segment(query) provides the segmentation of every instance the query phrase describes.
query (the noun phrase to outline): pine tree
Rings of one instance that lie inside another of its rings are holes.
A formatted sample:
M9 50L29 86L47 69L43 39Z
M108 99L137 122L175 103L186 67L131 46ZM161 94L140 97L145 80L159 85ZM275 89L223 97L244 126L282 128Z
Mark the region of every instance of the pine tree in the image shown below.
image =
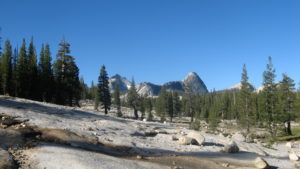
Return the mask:
M117 107L117 116L120 117L122 116L121 107L120 91L120 89L119 84L116 84L114 90L114 96L113 94L114 98L114 102Z
M1 64L1 74L2 90L4 94L8 94L11 95L12 93L12 58L12 48L9 40L6 40L5 43L4 53L3 54Z
M157 114L160 118L160 121L163 122L166 120L167 108L168 94L165 88L162 88L157 99L156 98L155 110Z
M275 114L276 98L276 85L274 81L275 81L275 70L273 67L272 58L273 57L269 56L269 61L266 67L266 71L264 71L263 76L263 84L264 88L262 92L263 96L263 108L266 115L266 118L268 123L268 127L270 132L272 136L275 136L276 132L275 129L274 118Z
M3 55L2 57L2 38L0 35L0 64L1 66L2 59ZM0 87L1 85L2 87L2 82L0 77ZM0 88L0 93L2 94L3 93L1 89L1 87ZM0 70L0 76L2 73L0 68ZM0 32L1 34L1 30L2 30L0 26Z
M91 83L90 91L91 99L95 101L96 100L97 92L97 86L95 86L93 80Z
M174 115L174 109L173 100L173 96L171 92L167 93L167 101L166 99L167 106L166 104L167 108L167 111L170 118L171 123L172 122Z
M138 115L139 99L138 94L136 88L134 79L132 79L131 86L128 92L127 100L128 104L132 109L133 107L135 119L138 119Z
M102 109L103 107L106 115L110 109L111 103L111 97L109 89L109 83L108 79L109 79L104 65L103 64L100 71L100 75L98 79L98 94L99 100L102 106Z
M12 96L16 96L18 95L17 92L17 86L18 82L17 79L18 81L17 76L17 67L18 55L18 51L15 47L13 54L12 65Z
M217 100L216 93L214 90L210 95L209 93L210 104L208 117L209 127L211 130L215 130L218 126L219 120L220 120L218 115L219 111L218 109L219 109L218 101Z
M38 91L40 90L37 90L39 85L38 82L37 65L37 59L36 50L33 43L33 38L32 38L28 48L28 67L27 65L28 70L26 71L28 71L29 91L29 98L35 100L41 100L39 99L39 95Z
M142 121L145 117L146 108L145 105L146 96L140 96L139 99L139 110L141 113L141 119Z
M195 98L193 94L192 89L190 86L185 86L184 101L184 105L186 116L187 114L190 118L191 116L191 122L195 121L194 120L195 111L195 107L194 98Z
M241 113L239 121L241 122L241 124L245 125L247 130L247 133L251 132L250 131L251 122L253 121L251 109L251 96L250 85L248 81L248 75L245 63L243 66L243 70L241 80L241 89L239 93L240 111Z
M173 109L174 115L178 116L180 114L181 108L181 104L178 92L177 91L173 91L175 92L172 92L173 98L172 96L173 101L172 99Z
M40 86L39 90L40 90L39 94L41 95L40 98L42 101L51 102L53 99L53 92L55 91L54 86L54 80L52 66L51 62L52 58L51 57L50 48L48 44L45 45L47 46L42 45L39 62L38 68L39 82Z
M148 96L145 101L145 106L147 114L148 114L147 119L148 121L152 121L153 119L153 113L152 115L153 105L151 100Z
M19 97L28 98L29 94L29 84L28 63L29 61L27 56L26 45L25 39L24 38L20 49L19 56L17 63L17 87L16 85L18 95L17 96Z
M82 76L80 79L81 96L81 99L84 100L86 100L88 97L88 88L84 81L84 79Z
M280 120L278 121L283 123L285 128L285 133L288 135L292 135L291 126L291 120L293 120L295 116L293 112L293 107L295 100L295 96L294 92L295 88L294 80L293 80L285 74L283 74L283 78L281 82L280 83L279 91L280 109L280 114L278 118Z
M56 60L54 64L53 73L54 71L54 77L56 85L55 99L55 103L64 105L68 104L70 106L76 105L79 106L79 102L81 90L80 86L79 75L79 70L75 62L75 59L70 55L70 44L64 40L62 40L59 44L60 48L58 51Z

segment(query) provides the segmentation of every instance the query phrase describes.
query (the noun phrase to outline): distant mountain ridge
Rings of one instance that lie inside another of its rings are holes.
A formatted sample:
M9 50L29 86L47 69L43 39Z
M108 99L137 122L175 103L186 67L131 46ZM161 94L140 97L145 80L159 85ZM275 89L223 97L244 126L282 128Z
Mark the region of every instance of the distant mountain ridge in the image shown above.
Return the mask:
M241 83L237 83L237 84L231 86L225 89L216 91L217 92L237 92L241 90L242 86L242 85ZM253 84L249 83L249 90L252 92L256 92L257 89L255 88Z
M236 84L226 89L227 90L236 91L240 91L242 87L242 83L237 83L239 84ZM256 90L256 89L250 82L249 84L249 90L252 92Z
M177 91L184 92L188 86L194 94L204 94L209 93L205 84L198 75L194 72L190 72L182 81L175 81L167 82L161 85L157 85L149 82L143 82L139 84L136 85L138 94L141 95L154 96L158 96L160 92L161 89L164 88L168 91ZM130 89L131 82L126 79L126 78L121 76L118 74L116 74L109 79L109 83L110 91L112 92L114 88L118 83L120 87L121 92L122 91L126 91Z

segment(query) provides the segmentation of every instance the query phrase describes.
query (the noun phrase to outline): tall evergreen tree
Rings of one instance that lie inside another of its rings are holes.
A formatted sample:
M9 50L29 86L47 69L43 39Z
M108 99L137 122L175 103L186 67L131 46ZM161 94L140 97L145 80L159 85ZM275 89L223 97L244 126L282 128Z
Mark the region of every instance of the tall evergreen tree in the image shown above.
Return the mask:
M35 47L33 43L33 38L32 38L28 48L28 67L27 65L28 71L27 69L28 73L29 83L28 82L29 88L29 98L35 100L41 100L39 99L39 95L38 91L40 90L37 90L39 85L38 82L37 64L37 58L36 51Z
M167 112L170 118L171 123L172 121L174 116L174 112L173 97L172 92L169 92L167 95L167 101L166 99L167 106L166 104L167 108Z
M175 92L172 92L172 97L173 95L172 99L174 100L172 100L173 108L174 115L179 115L181 110L181 104L178 92L177 91L173 91Z
M266 69L263 74L263 84L264 88L262 92L263 94L263 108L266 115L266 118L268 123L268 127L270 132L273 137L276 134L274 120L276 103L277 99L276 98L276 85L274 81L275 81L275 70L273 67L272 58L270 55L268 59L269 60L268 65L267 63Z
M114 102L117 108L117 116L120 117L122 116L121 107L120 91L120 87L119 84L116 84L114 90L114 96L113 94L114 98Z
M3 55L2 57L2 41L1 32L2 28L0 26L0 66L1 64ZM2 86L2 82L0 77L0 85L1 87ZM1 89L2 89L0 86L0 93L2 94L2 90ZM0 70L0 74L2 74L1 69Z
M29 60L27 56L26 45L25 39L24 38L20 49L19 56L17 64L17 89L18 97L28 98L29 94L29 83L28 64Z
M99 101L104 109L106 115L110 109L111 103L111 97L109 89L109 83L108 79L109 79L104 65L103 64L100 71L100 75L98 79L98 93Z
M9 40L6 40L5 43L4 53L3 54L1 64L1 72L2 90L4 94L8 94L11 95L12 93L12 48Z
M97 99L95 99L97 95L97 86L95 86L93 80L91 83L90 91L91 99L95 101Z
M18 51L15 47L13 54L12 65L12 96L17 96L17 86L18 82L17 79L18 81L17 76L17 67L18 55Z
M165 88L162 88L157 99L156 100L155 106L155 110L157 114L160 118L161 123L162 122L166 120L166 116L168 112L167 113L168 94Z
M81 96L81 99L84 100L86 100L88 97L88 88L84 81L84 79L82 76L80 79Z
M250 85L248 81L248 75L245 63L243 66L243 68L241 80L241 89L239 93L240 108L241 112L240 119L241 124L244 124L246 127L248 133L250 132L250 128L252 120L253 120L251 110L251 96Z
M54 81L53 73L51 61L52 61L51 53L50 52L50 48L48 44L45 45L47 46L42 45L39 62L38 69L40 92L40 99L43 101L50 102L53 100L54 84L55 84Z
M152 115L153 105L151 99L152 98L146 97L145 101L145 105L146 111L148 115L147 114L147 119L148 121L152 121L153 119L153 113Z
M56 86L55 99L55 103L59 104L72 106L75 105L79 106L79 102L81 90L80 86L79 75L79 70L75 62L75 58L68 54L70 54L70 44L64 40L62 40L59 44L60 48L58 51L56 60L54 64L54 68L53 69Z
M183 104L184 102L184 107L186 115L187 115L191 118L191 122L195 121L194 120L195 110L195 106L194 99L195 101L194 97L195 99L193 92L192 93L192 88L189 86L185 86L184 100Z
M142 121L145 117L146 108L145 104L146 96L140 96L139 99L139 110L141 113L141 119Z
M139 98L136 88L134 79L132 79L131 86L128 92L127 100L128 104L132 109L133 107L135 119L138 119L138 112L139 102Z
M280 109L280 114L278 118L281 122L283 122L285 129L285 133L288 135L292 135L291 126L291 120L294 120L295 114L294 116L293 107L294 109L295 96L294 92L295 88L294 80L293 80L285 74L283 74L283 78L281 82L280 83L279 91Z

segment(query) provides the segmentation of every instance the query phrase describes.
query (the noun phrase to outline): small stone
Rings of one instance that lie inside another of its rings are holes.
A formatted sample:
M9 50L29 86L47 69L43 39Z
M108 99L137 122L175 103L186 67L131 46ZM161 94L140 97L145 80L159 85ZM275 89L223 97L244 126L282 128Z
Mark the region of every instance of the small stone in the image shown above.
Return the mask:
M177 141L179 139L177 137L173 135L172 137L172 141Z
M225 167L229 167L229 163L222 163L222 166Z
M299 158L296 153L293 152L289 154L289 159L292 161L298 161L299 159Z
M262 158L261 157L257 157L254 162L254 166L257 168L261 169L265 169L269 168L269 166L267 162Z
M135 157L139 160L143 159L144 158L140 155L138 155Z
M147 119L145 118L144 117L143 122L147 122Z

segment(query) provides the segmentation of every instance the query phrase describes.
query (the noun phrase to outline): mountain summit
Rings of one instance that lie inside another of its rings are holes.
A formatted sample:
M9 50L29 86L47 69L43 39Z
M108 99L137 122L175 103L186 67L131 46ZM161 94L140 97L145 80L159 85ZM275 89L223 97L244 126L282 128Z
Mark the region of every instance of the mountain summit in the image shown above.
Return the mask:
M207 87L206 86L199 76L198 75L198 74L194 72L189 72L191 73L187 73L189 74L184 78L183 83L185 87L190 87L193 93L196 94L203 94L208 93Z
M113 76L109 79L109 87L111 92L112 92L117 84L119 84L120 90L121 91L126 91L130 88L131 84L131 82L126 79L127 78L121 76L118 74L117 74Z
M165 83L162 85L158 85L148 82L143 82L139 84L137 84L137 91L139 95L155 96L159 95L161 88L164 88L169 91L175 91L184 92L189 87L194 94L203 94L208 93L207 87L206 86L199 76L195 72L191 72L181 81L173 81ZM114 88L117 83L119 83L121 92L122 91L127 91L130 87L130 81L129 81L125 78L117 74L116 75L111 77L109 80L109 87L112 92Z

